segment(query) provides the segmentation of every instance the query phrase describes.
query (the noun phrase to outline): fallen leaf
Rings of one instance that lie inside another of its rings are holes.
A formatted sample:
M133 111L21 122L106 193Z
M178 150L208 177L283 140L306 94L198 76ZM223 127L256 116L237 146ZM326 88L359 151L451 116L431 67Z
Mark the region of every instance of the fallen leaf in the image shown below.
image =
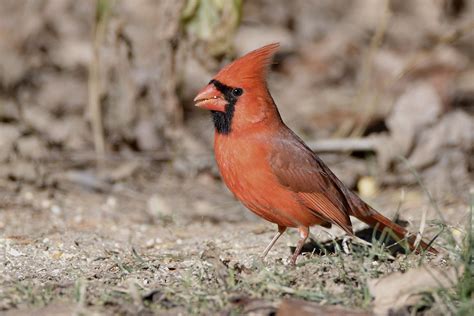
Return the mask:
M432 291L438 288L449 288L456 284L462 269L455 269L454 267L441 269L427 266L423 266L419 268L411 270L405 273L397 272L378 279L369 281L369 290L371 294L375 299L373 303L373 310L376 315L387 315L400 309L407 306L411 306L417 303L420 299L420 293Z
M452 150L452 148L461 148L468 152L474 148L474 121L465 111L453 111L443 116L439 122L431 128L425 130L418 136L420 139L409 159L410 165L415 168L421 168L431 164L435 161L440 159L440 155L445 150Z
M392 144L387 144L387 147L392 147L394 155L406 155L411 148L415 140L417 133L436 121L442 110L441 100L432 86L426 83L421 82L411 86L409 89L398 98L390 115L386 121L388 127L391 135Z

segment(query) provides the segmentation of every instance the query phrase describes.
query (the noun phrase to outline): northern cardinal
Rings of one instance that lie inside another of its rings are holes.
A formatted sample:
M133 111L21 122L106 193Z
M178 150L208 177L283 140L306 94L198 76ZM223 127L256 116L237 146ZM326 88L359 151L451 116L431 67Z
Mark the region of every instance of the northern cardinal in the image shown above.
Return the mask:
M290 261L293 266L309 234L309 227L315 225L329 227L334 224L353 236L352 224L349 216L354 216L379 230L390 229L400 238L406 238L407 231L370 207L340 181L319 157L291 130L283 122L266 83L266 74L274 54L279 46L278 42L260 48L249 53L224 67L194 99L195 105L211 111L215 128L214 147L216 161L224 182L233 193L246 207L259 216L278 225L278 232L263 252L263 258L289 226L299 229L300 238ZM431 251L437 252L422 241L422 247ZM415 239L412 235L407 239L412 248Z

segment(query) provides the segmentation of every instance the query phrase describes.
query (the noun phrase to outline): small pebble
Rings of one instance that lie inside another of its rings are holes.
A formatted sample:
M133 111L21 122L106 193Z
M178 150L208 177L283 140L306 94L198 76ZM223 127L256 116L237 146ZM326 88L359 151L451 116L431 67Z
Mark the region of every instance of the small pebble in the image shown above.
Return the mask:
M47 199L43 200L42 199L41 206L42 208L46 209L50 207L51 205L51 201Z
M62 211L60 207L56 205L53 205L51 208L51 212L56 215L60 215Z
M18 257L23 255L23 253L22 253L17 250L13 248L10 248L8 251L9 255L13 256L14 257Z
M28 191L29 192L26 192L24 196L25 200L31 201L32 199L33 201L33 197L34 197L32 192Z
M106 201L106 205L112 208L116 207L117 203L117 202L116 198L112 197L108 197Z

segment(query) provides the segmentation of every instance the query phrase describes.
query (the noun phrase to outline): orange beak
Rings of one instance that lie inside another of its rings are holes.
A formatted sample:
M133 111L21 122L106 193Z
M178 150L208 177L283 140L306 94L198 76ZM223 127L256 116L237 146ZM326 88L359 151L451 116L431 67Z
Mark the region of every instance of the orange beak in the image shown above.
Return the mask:
M197 95L194 100L196 106L207 110L225 112L225 107L228 103L225 99L223 95L213 84L210 84L202 90Z

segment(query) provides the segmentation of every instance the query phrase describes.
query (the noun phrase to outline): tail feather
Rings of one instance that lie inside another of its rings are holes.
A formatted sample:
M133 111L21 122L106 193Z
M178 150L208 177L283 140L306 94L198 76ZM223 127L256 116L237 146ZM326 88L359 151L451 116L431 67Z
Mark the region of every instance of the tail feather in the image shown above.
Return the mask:
M402 239L406 239L408 243L411 250L416 250L415 244L416 236L408 236L408 231L404 228L397 224L392 221L378 212L363 201L354 193L351 192L349 201L351 206L352 212L351 216L354 216L372 227L376 228L377 230L382 231L385 229L390 229L398 238ZM434 248L432 247L424 241L420 241L419 246L424 249L432 253L436 254L439 252Z

